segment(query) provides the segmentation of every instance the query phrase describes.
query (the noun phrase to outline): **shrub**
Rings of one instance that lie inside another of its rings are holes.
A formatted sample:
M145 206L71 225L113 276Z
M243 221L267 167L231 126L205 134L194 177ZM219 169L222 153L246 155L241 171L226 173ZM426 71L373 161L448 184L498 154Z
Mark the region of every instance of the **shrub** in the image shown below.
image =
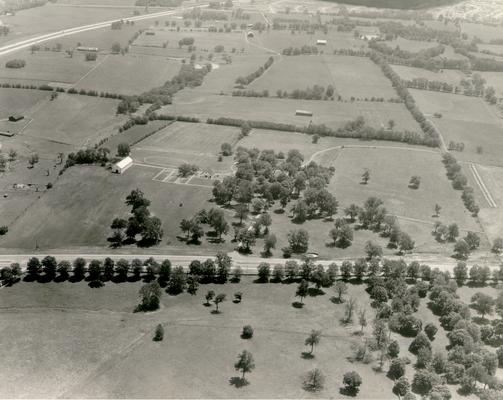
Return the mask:
M245 327L244 325L241 336L244 339L249 339L253 337L254 330L253 329L250 325L246 325Z
M162 325L160 324L158 324L155 331L155 334L153 338L154 341L162 341L164 336L164 329Z
M6 62L5 67L8 68L21 68L25 67L26 63L25 60L19 59L14 59Z
M424 330L430 341L433 341L438 330L438 329L433 323L429 323L425 326Z
M420 349L423 348L427 348L431 351L431 344L429 340L425 334L421 332L415 338L411 343L409 347L409 351L417 355Z

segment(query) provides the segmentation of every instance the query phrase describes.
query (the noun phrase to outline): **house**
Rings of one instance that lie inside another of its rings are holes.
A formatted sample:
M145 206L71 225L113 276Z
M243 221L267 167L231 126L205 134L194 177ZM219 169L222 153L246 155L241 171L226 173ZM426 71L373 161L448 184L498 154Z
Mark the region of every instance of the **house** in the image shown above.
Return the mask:
M121 174L133 165L133 161L131 157L128 156L115 164L112 167L112 172L116 173Z
M16 122L21 120L24 119L24 116L19 114L12 114L14 115L10 115L8 119L9 119L10 122Z
M318 39L316 43L318 45L325 45L327 44L327 40L323 39Z
M313 116L313 112L312 111L302 110L296 110L295 115L298 116Z

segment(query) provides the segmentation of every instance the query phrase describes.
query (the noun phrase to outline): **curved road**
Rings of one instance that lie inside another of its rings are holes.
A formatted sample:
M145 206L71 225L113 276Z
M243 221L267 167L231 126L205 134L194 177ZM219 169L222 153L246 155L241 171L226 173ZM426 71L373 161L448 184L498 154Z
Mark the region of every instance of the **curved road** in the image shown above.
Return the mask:
M209 4L198 4L193 6L180 8L143 15L128 17L130 18L118 18L97 23L61 30L27 39L11 44L0 47L0 56L23 49L27 48L34 45L58 38L84 32L109 27L114 22L122 20L137 21L167 16L179 13L197 7L207 7Z

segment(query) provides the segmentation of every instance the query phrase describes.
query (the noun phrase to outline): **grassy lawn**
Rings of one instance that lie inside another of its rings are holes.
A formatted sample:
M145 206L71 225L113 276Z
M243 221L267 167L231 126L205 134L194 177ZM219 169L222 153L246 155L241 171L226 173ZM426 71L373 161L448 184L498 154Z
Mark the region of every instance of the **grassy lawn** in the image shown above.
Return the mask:
M462 142L466 145L463 152L456 152L455 156L461 160L478 162L484 164L501 165L501 155L503 151L503 130L501 126L501 122L496 113L496 109L490 106L481 99L477 98L450 94L416 90L410 90L421 110L427 115L431 115L437 112L442 114L442 118L432 120L444 137L447 144L451 141ZM482 155L477 152L477 146L483 147Z
M33 137L75 146L79 146L92 144L100 138L108 137L126 120L125 116L115 116L118 100L66 94L60 94L57 99L46 103L32 114L33 121L22 133L22 137Z
M391 398L392 381L372 369L372 365L353 364L346 358L352 355L351 344L365 339L352 333L360 329L357 325L341 325L345 306L331 303L332 289L327 289L326 295L307 298L303 309L292 308L296 284L253 284L247 277L241 284L203 285L196 297L185 294L175 297L163 296L161 310L151 314L133 314L139 283L107 284L102 289L90 289L86 283L22 283L0 291L2 320L0 330L8 346L0 346L0 365L4 384L0 390L1 397L63 396L68 397L237 398L302 398L314 396L302 389L302 377L308 371L318 366L326 376L325 389L314 397L338 397L344 372L357 370L363 379L359 398ZM251 351L257 368L248 375L249 385L238 389L228 381L239 374L233 367L237 354L244 349ZM221 305L222 314L214 315L203 304L203 294L210 289L227 294L228 301ZM300 354L305 350L304 341L311 329L321 329L323 336L311 359L303 359ZM363 286L351 286L348 296L358 297L360 307L368 307L368 297ZM165 328L164 342L152 342L153 329L160 322ZM256 332L251 340L240 339L241 327L251 324ZM243 291L243 302L235 305L230 301L235 291ZM398 337L404 356L409 339ZM372 318L370 307L367 314ZM22 380L29 375L29 381Z
M222 162L217 161L221 144L227 142L234 146L238 142L239 128L231 127L190 123L176 122L166 128L135 145L132 153L135 160L146 163L161 165L177 168L181 164L185 162L193 163L204 169L209 169L213 171L228 172L233 161L231 157L225 157Z
M129 95L139 94L152 88L161 86L167 81L177 74L180 68L180 63L153 56L149 57L128 54L124 56L118 55L110 55L95 69L77 84L76 88L93 89L99 91L108 91L114 93Z
M177 238L180 233L179 224L182 218L191 218L199 209L212 207L208 202L211 196L211 188L182 185L174 185L151 180L158 173L160 169L133 166L122 175L113 174L101 167L77 167L67 170L54 187L43 195L36 204L20 217L1 241L3 247L33 249L36 240L41 249L80 246L108 246L107 238L112 234L109 226L114 216L127 216L128 210L124 203L126 197L133 189L140 188L152 202L151 212L162 220L164 232L163 245L184 246ZM219 249L231 249L229 241L220 245L212 244L204 239L202 247L214 253Z

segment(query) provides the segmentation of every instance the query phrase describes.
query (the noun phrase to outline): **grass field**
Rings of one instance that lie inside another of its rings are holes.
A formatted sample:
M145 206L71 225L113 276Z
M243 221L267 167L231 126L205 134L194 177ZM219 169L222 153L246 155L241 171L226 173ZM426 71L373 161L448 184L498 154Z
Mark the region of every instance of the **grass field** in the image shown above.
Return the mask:
M344 311L343 305L334 304L329 300L333 293L329 288L325 295L307 298L303 309L292 308L296 284L254 284L246 277L241 284L203 285L196 297L185 294L175 297L163 296L161 311L148 314L133 314L140 283L107 284L102 289L90 289L86 283L23 283L0 291L2 321L0 329L9 346L0 347L0 362L3 385L0 391L2 397L60 396L86 398L136 397L201 398L302 398L314 396L302 389L302 376L317 366L327 377L325 388L317 397L338 397L344 372L357 370L364 380L358 397L384 399L391 398L392 381L373 369L373 365L353 364L346 358L352 355L351 344L363 341L364 337L352 334L360 328L356 325L342 325L339 321ZM251 351L257 368L247 376L249 385L238 389L228 382L238 374L233 367L237 354L244 349ZM228 301L221 305L222 314L214 315L203 304L203 294L210 289L227 294ZM323 335L311 361L300 356L307 349L303 343L311 329L320 329ZM360 307L368 307L368 296L363 286L351 285L348 295L358 298ZM163 323L165 331L164 342L152 342L153 330L158 323ZM253 339L246 341L240 338L241 327L246 324L252 325L255 331ZM403 354L413 358L406 350L410 340L394 334L391 338L399 340ZM230 300L235 291L243 291L243 303L233 304ZM434 319L430 311L423 306L419 312L422 317ZM440 346L443 332L439 332L433 346ZM22 380L29 375L29 381Z
M209 207L208 201L211 196L211 189L184 185L175 185L153 181L152 179L160 169L135 166L122 175L113 174L101 167L87 167L71 168L60 178L55 187L43 195L17 222L1 240L3 247L33 248L36 239L40 248L48 248L82 246L108 246L107 239L111 233L109 226L114 216L127 216L128 210L124 203L126 197L133 189L140 188L152 202L151 211L162 220L165 234L162 244L179 245L176 236L180 234L179 223L182 218L191 218L198 209Z
M222 143L229 143L233 146L238 142L239 128L200 124L176 122L163 130L151 136L134 146L132 154L134 159L143 163L159 165L176 168L184 162L193 163L206 170L225 172L230 172L230 167L232 163L232 157L227 157L221 162L217 161Z
M174 104L163 107L164 111L171 114L197 116L204 120L208 118L229 117L250 120L258 120L294 124L300 126L307 126L311 120L317 124L324 124L333 128L340 127L350 120L363 116L368 124L377 128L386 127L389 120L393 119L396 123L396 129L420 132L420 128L403 105L395 103L359 102L318 101L266 98L257 99L253 98L211 95L194 90L186 89L175 96ZM312 117L296 116L295 111L299 109L306 110L311 110L315 113Z
M493 208L481 209L480 218L486 230L487 234L491 241L498 237L503 237L503 220L500 215L503 211L503 168L499 167L480 166L480 164L477 169L482 179L497 205L497 208Z
M454 85L459 85L461 79L466 78L466 75L462 72L458 70L443 70L439 72L430 71L425 69L397 65L393 65L392 68L402 79L407 80L412 80L416 78L424 78L433 81L439 81L448 83Z
M41 101L48 97L48 93L43 91L12 89L2 88L0 91L0 119L8 118L11 114L19 114L24 115L29 114L32 109Z
M465 148L463 152L457 152L455 156L461 160L473 161L485 164L502 165L501 155L503 151L503 129L495 108L489 106L482 99L457 95L425 91L411 90L411 93L416 100L419 107L425 114L430 115L437 112L442 114L442 118L433 120L447 142L452 141L465 143ZM482 154L477 153L477 146L482 146Z
M480 73L486 81L487 82L487 86L493 86L496 92L496 96L499 98L503 97L503 73L499 72L484 72Z
M139 94L152 88L161 86L167 81L177 74L180 69L180 63L153 56L148 57L135 55L109 55L91 72L78 82L75 88L93 89L99 91L108 91L121 94L130 95Z
M26 128L22 134L26 138L33 137L75 146L80 146L94 143L98 138L107 137L125 120L124 116L114 116L118 104L116 100L76 95L60 94L57 99L46 103L31 115L33 122Z

